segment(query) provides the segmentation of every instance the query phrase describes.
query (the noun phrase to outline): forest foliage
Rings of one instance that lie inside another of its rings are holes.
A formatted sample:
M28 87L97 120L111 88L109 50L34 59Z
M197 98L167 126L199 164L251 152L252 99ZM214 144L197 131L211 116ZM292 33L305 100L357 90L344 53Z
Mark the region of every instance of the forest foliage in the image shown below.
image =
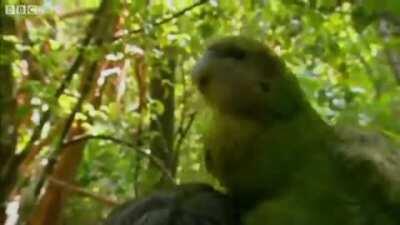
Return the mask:
M204 167L202 136L207 118L205 107L190 79L190 73L195 62L209 41L228 35L245 35L261 40L283 58L298 79L308 99L325 120L331 124L346 123L376 129L400 141L400 2L396 0L208 0L119 0L46 0L16 1L1 1L0 78L0 194L1 208L0 223L6 221L5 208L13 209L8 215L8 221L13 220L16 212L12 205L19 205L19 219L34 224L57 224L96 224L109 212L110 208L125 200L143 195L158 187L178 183L201 181L218 186L216 180L207 173ZM5 15L5 6L25 4L39 6L41 13L28 15Z

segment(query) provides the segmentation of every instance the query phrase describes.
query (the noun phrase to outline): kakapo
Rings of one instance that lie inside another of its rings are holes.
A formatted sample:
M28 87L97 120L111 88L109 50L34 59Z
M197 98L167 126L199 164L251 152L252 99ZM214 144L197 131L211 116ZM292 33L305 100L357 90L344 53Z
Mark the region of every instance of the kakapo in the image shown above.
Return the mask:
M227 189L241 208L246 211L243 217L244 224L249 225L400 225L400 150L383 135L376 132L352 127L339 127L328 125L311 106L301 89L297 80L281 58L261 42L249 38L236 36L223 38L210 44L193 69L192 79L211 110L212 118L205 136L206 167Z

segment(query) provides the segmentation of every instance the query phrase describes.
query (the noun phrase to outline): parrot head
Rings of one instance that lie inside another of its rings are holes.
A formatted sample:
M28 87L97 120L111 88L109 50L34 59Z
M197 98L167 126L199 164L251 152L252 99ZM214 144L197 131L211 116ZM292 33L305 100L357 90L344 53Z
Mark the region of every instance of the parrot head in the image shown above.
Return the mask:
M242 119L257 120L269 120L286 119L294 114L303 104L303 95L295 79L286 68L283 61L261 42L247 38L238 36L222 38L210 44L205 52L194 67L192 74L192 78L195 84L211 108L223 114L228 114Z

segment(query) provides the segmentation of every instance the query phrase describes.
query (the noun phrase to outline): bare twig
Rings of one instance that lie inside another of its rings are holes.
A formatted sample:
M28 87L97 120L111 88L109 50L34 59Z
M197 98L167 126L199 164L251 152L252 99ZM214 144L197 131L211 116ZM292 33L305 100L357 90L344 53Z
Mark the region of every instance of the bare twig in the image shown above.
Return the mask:
M56 178L52 176L50 176L49 179L49 181L53 184L61 187L66 190L76 193L83 196L89 197L103 203L108 206L112 207L122 204L116 200L110 199L93 193L89 191L83 189L77 186L70 183Z
M86 36L83 40L81 46L80 46L78 55L74 62L69 69L60 85L57 89L55 95L55 101L62 95L64 91L71 81L74 75L78 70L82 64L84 60L84 50L89 44L92 38L95 29L98 23L98 18L95 17L91 22L87 29L88 30ZM31 137L25 147L23 148L22 153L25 154L31 149L33 145L39 137L44 126L46 122L50 119L51 113L50 109L49 109L43 113L39 122L38 126L36 126Z
M26 145L22 151L22 153L21 157L24 157L29 151L40 136L41 133L44 126L49 119L50 119L51 113L50 109L48 109L48 110L44 112L40 120L38 125L35 128L31 137ZM58 99L61 95L69 83L72 79L73 76L83 62L83 47L81 53L80 53L73 64L62 82L57 90L55 95L55 99ZM88 40L90 39L86 38L83 45L85 46L87 45L89 41Z
M196 117L197 113L198 112L194 112L189 115L189 117L188 122L187 122L185 127L183 127L178 131L179 135L179 137L176 143L175 150L175 152L179 152L183 142L185 139Z
M54 99L57 100L62 94L71 81L74 75L78 70L82 64L84 60L84 50L89 44L92 38L93 32L97 25L98 19L95 17L90 23L87 29L86 37L82 41L81 45L79 48L79 52L77 57L67 72L59 87L57 88ZM18 166L25 158L31 150L36 142L40 137L42 130L44 126L51 116L50 108L44 112L40 118L39 123L34 129L30 138L26 145L22 149L20 154L13 158L12 162L9 163L12 165L8 168L14 168Z
M96 8L83 8L85 9L80 9L64 13L59 15L60 20L67 19L74 17L83 16L89 14L93 14L96 10Z
M180 118L178 126L176 131L174 143L174 151L176 155L178 155L182 144L187 135L188 132L195 118L197 112L194 112L188 113L187 101L188 97L187 83L185 78L183 75L182 79L183 91L182 101L181 101L183 106L180 114ZM189 120L185 127L185 122L188 117L186 116L189 115ZM181 68L180 74L185 74Z
M174 179L172 175L169 170L165 167L164 163L158 158L149 152L145 150L140 148L136 145L126 141L120 139L105 135L86 135L81 137L80 137L64 143L64 147L81 142L82 141L86 141L91 139L106 140L129 148L134 150L139 153L149 158L149 160L157 166L167 177L172 183L175 183Z
M82 82L81 96L80 97L67 118L63 128L60 136L57 141L56 145L54 149L50 154L48 163L45 167L42 173L40 174L39 179L34 191L35 196L39 195L40 191L44 184L47 176L52 173L55 166L58 156L62 153L64 141L74 121L76 114L80 111L84 101L85 101L91 90L92 85L97 75L96 71L98 67L98 61L93 61L83 75L84 79L85 78ZM99 7L93 20L97 26L90 30L94 34L89 36L91 40L93 38L96 46L100 46L103 44L111 41L114 29L117 22L118 15L112 9L119 4L118 2L103 0ZM103 30L109 31L106 33L102 33ZM62 89L60 94L65 90Z
M175 13L170 16L159 20L154 22L155 27L156 26L169 22L174 19L183 15L187 12L190 11L195 8L208 2L208 0L201 0L197 2Z
M191 5L186 7L179 11L167 17L160 19L158 19L151 23L154 27L157 26L167 23L173 20L174 19L179 17L183 15L189 11L208 2L208 0L199 0L199 1ZM126 36L131 34L140 33L144 31L146 29L143 27L133 30L131 30L124 34L123 36ZM121 35L119 38L122 37Z
M82 105L89 93L95 76L97 75L95 71L97 67L97 62L93 62L89 70L88 76L84 83L82 90L82 94L78 101L75 105L72 111L67 118L56 146L54 150L50 154L48 163L45 167L43 172L40 177L38 184L35 190L35 195L38 195L43 185L47 175L51 173L56 163L56 160L63 148L63 142L69 131L71 127L76 115L80 110Z

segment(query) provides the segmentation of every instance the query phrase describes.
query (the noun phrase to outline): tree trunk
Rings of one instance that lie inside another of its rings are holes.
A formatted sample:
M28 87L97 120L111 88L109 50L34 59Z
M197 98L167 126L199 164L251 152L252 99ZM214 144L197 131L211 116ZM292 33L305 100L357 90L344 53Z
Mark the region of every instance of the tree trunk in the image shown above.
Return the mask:
M3 56L0 60L0 75L1 79L0 86L0 224L4 224L6 217L5 211L7 199L15 182L16 176L16 170L11 169L16 147L17 133L15 111L16 113L16 104L14 79L12 72L12 57L5 58ZM15 26L13 18L9 17L4 14L4 7L3 3L0 3L1 12L0 13L0 35L11 35L15 34ZM0 41L1 54L5 56L13 56L12 52L14 51L14 44L2 39Z
M166 167L174 177L176 170L176 157L173 151L174 132L175 120L175 96L174 91L176 61L172 54L167 54L166 65L158 65L158 74L154 74L150 82L150 94L153 100L156 100L163 104L164 111L160 114L156 115L156 117L152 122L150 126L151 131L153 131L158 134L154 138L151 144L152 155L153 154L163 161ZM167 186L171 185L171 181L165 178L165 176L161 176L160 180L157 186Z
M34 213L30 219L29 218L28 224L33 225L46 225L51 224L53 225L60 224L60 217L64 203L66 199L67 192L60 186L54 184L50 182ZM72 182L82 159L82 155L86 142L82 141L70 146L66 147L63 151L59 157L57 164L51 176L68 183ZM70 139L73 139L74 137L82 135L84 133L84 129L78 126L70 130Z
M37 207L32 215L29 219L28 224L33 225L55 225L60 224L60 217L67 194L67 192L60 186L49 183ZM119 14L121 10L121 4L119 0L103 0L93 20L98 20L97 27L94 28L92 35L95 45L99 45L106 44L112 40L115 30L119 20ZM72 182L82 159L82 155L86 142L86 140L70 146L66 147L60 151L60 155L57 155L57 162L51 172L51 176L59 180L64 181L69 183ZM99 72L99 65L100 61L88 62L86 67L82 75L85 79L82 79L82 85L81 98L88 96L92 96L88 93L92 90L85 90L86 85L90 85L96 83ZM66 128L69 129L68 134L68 139L83 135L85 132L78 121L71 124L66 123ZM93 98L89 100L92 104L97 101ZM86 84L86 82L94 82L90 84ZM94 77L94 79L89 78Z

